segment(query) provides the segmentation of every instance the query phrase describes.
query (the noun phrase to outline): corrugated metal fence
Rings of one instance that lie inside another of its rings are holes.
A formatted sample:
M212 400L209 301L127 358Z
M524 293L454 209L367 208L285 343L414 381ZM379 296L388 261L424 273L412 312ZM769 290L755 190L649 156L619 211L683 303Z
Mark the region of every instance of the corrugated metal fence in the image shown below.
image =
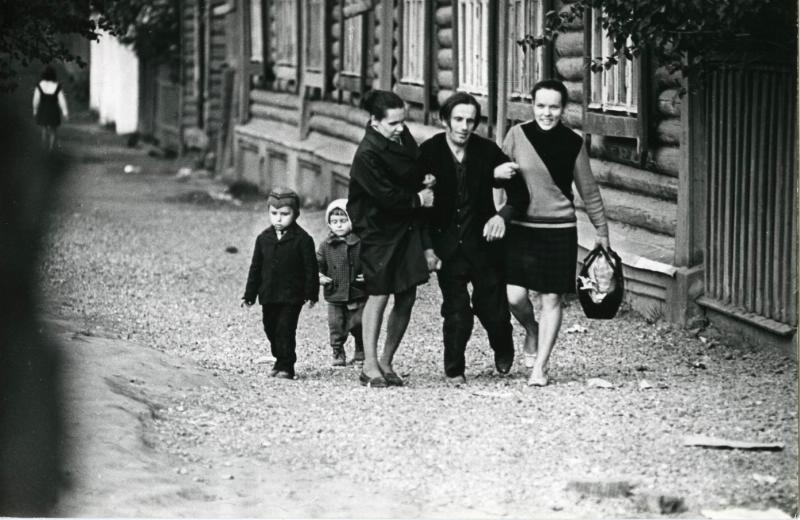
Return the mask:
M705 295L727 306L791 326L797 325L797 262L795 177L797 172L796 87L793 71L788 67L756 65L745 67L722 67L709 75L706 86L706 108L708 164L705 278Z

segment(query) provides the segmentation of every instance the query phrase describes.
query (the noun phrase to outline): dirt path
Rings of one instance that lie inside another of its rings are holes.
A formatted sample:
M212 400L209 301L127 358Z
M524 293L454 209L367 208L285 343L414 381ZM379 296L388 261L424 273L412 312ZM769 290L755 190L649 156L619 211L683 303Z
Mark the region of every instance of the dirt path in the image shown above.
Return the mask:
M63 348L66 364L70 488L66 490L56 514L63 516L215 517L468 518L659 517L658 496L681 497L689 515L732 506L797 511L797 366L783 353L725 344L706 332L698 336L627 313L610 322L589 322L574 305L566 310L564 330L553 359L554 384L539 390L525 386L526 370L517 363L509 379L495 376L484 332L477 326L468 350L467 387L453 390L442 383L438 289L434 281L423 286L396 366L409 383L405 388L377 391L358 386L355 370L330 368L324 305L302 311L297 382L282 382L266 377L270 362L258 314L238 307L253 239L266 222L260 203L182 204L180 195L219 187L206 181L179 182L173 175L179 165L147 157L142 150L124 148L118 139L85 123L68 129L64 137L76 160L43 268L50 317ZM683 447L682 438L693 433L786 444L781 452L718 451ZM320 212L303 211L302 222L317 240L325 235ZM612 486L576 486L576 482L606 483L621 481L631 484L630 494ZM612 381L613 389L592 388L585 382L592 376ZM141 174L122 173L127 162L144 167ZM521 346L521 330L515 328L515 342ZM645 391L640 385L644 378L653 385Z

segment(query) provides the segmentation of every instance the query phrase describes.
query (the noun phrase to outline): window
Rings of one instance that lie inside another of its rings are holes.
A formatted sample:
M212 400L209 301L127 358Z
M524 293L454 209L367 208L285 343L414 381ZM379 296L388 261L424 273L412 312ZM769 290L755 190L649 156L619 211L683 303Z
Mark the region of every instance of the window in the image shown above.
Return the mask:
M647 54L643 53L633 61L623 58L611 68L596 72L591 71L589 60L586 65L584 87L583 130L586 135L594 135L635 140L635 152L627 159L644 166L646 159L648 136L648 114L646 109L649 96L648 82L641 79L647 70ZM609 38L601 23L601 13L599 9L595 9L585 14L584 23L585 30L584 51L586 56L593 59L599 58L604 59L613 53L613 43Z
M545 12L543 0L507 0L508 28L507 37L508 59L509 100L530 100L530 91L535 83L549 75L545 69L544 57L545 49L544 45L534 50L521 47L517 42L529 34L540 35L543 31L544 16Z
M457 86L458 90L485 97L489 92L490 55L489 51L490 33L490 21L489 0L457 0L457 21L456 25L457 37Z
M345 21L339 24L340 32L338 36L340 50L338 72L338 85L339 91L348 91L359 94L365 93L367 82L367 66L371 61L371 53L367 43L369 39L369 29L372 12L362 0L340 0L339 7L339 19Z
M249 23L250 45L250 61L254 63L263 63L264 50L263 45L263 14L261 0L251 0L250 4Z
M423 85L425 77L425 58L426 42L428 38L426 34L426 0L401 0L402 26L401 37L401 73L400 82L405 83Z
M344 28L343 63L342 75L359 76L361 71L361 35L363 31L363 20L361 15L345 19Z
M305 81L306 86L314 87L325 90L328 85L328 79L329 71L327 49L326 45L328 40L328 2L324 0L304 0L303 9L306 18L302 25L305 35L305 52L304 57Z
M614 66L599 73L594 73L591 77L590 98L587 105L589 109L634 114L638 113L638 74L634 73L638 63L623 58ZM598 9L593 9L591 16L591 51L590 58L600 58L604 60L613 53L613 43L608 37L601 25L601 19Z
M272 16L273 20L272 27L274 31L275 73L277 77L290 80L297 78L298 33L298 5L297 0L272 0Z

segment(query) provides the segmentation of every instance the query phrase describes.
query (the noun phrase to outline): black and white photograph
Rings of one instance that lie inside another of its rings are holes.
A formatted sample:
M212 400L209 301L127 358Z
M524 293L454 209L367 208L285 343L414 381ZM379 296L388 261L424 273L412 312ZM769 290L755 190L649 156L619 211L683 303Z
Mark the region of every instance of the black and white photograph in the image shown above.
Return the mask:
M554 519L601 518L791 519L798 517L798 3L790 0L2 0L0 9L0 518Z

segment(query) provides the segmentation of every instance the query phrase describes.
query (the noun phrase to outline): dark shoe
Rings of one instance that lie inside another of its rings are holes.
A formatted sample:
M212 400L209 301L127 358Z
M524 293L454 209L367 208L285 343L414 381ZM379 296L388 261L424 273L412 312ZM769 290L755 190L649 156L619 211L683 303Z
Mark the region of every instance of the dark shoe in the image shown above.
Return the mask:
M396 373L392 372L384 372L384 377L386 381L389 386L404 386L404 382Z
M448 384L455 387L459 387L466 384L466 379L463 374L456 376L446 376L445 379Z
M333 367L341 367L346 366L346 360L345 353L343 349L339 348L340 349L334 349L332 364Z
M294 379L294 375L291 373L287 371L277 371L274 377L281 379L286 379L290 380Z
M359 376L359 380L362 386L372 387L379 388L384 388L388 386L387 380L382 377L371 378L362 372L361 372Z
M495 364L497 372L501 375L509 375L510 371L513 364L513 358L509 359L501 359L495 358Z

